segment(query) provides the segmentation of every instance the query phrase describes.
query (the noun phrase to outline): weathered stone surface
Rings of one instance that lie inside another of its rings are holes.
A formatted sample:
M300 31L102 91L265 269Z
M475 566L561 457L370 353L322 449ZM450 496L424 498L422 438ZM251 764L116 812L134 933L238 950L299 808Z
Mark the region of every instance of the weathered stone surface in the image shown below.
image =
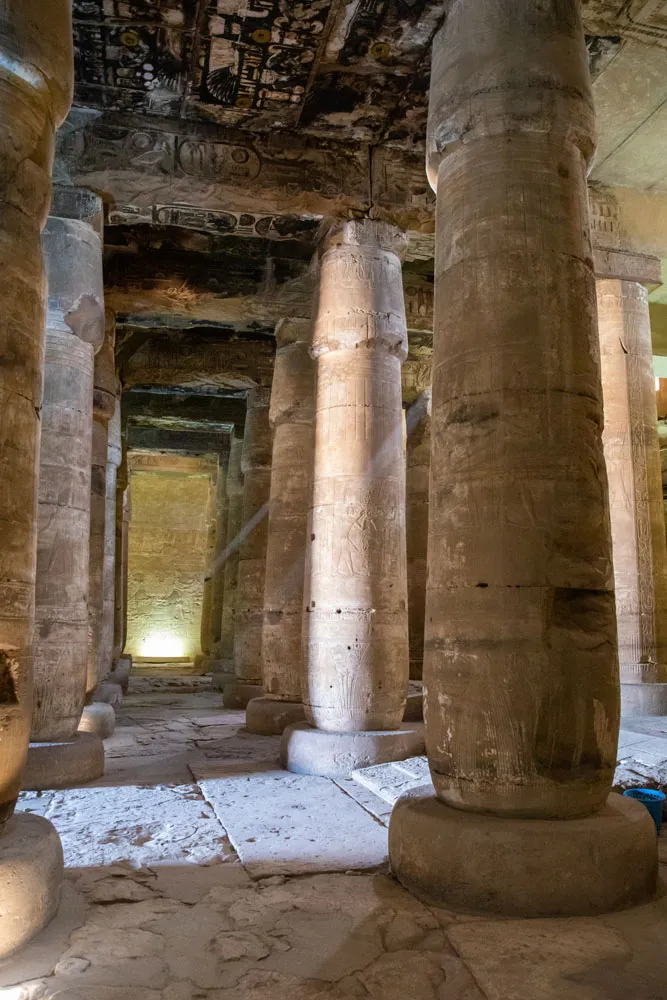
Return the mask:
M243 438L233 434L231 441L226 487L228 512L224 566L224 589L220 648L221 670L229 675L234 673L234 636L237 595L239 550L241 542L241 531L243 524L243 475L241 469Z
M113 661L116 559L117 472L122 460L121 431L121 400L116 396L113 414L107 425L107 451L105 501L103 574L103 595L99 661L100 680L103 681L111 671Z
M200 787L226 830L245 867L253 877L374 867L383 864L386 858L386 832L361 807L327 779L310 776L286 775L268 765L262 772L200 782ZM330 815L337 815L336 829L331 827Z
M311 499L314 441L315 367L309 353L312 327L311 322L286 319L276 329L277 347L269 416L273 436L264 601L262 664L264 686L269 696L286 702L299 703L301 699L303 667L302 644L302 623L304 603L304 578L308 511Z
M648 713L648 704L642 696L644 685L653 689L647 697L656 696L655 714L667 714L667 548L665 530L648 296L643 285L628 281L597 279L597 291L604 412L603 440L609 487L622 700L622 711L640 715ZM626 687L634 703L624 703L623 694Z
M73 736L58 742L30 742L27 763L23 784L24 790L61 789L85 783L100 778L104 771L104 748L102 740L98 735L87 732L76 732Z
M330 731L385 730L399 727L403 715L408 676L407 597L405 557L405 514L401 382L401 364L407 353L405 313L395 230L367 222L344 224L332 231L324 247L312 350L317 362L317 407L314 477L306 571L304 637L306 661L302 695L310 725Z
M236 604L234 622L234 656L236 673L239 683L262 686L262 636L270 480L271 454L271 437L269 423L269 393L256 388L249 393L241 462L243 477L242 539L239 552Z
M427 564L431 423L431 393L429 387L406 412L406 527L409 648L410 676L411 680L421 680L423 671L424 641L424 628Z
M0 534L6 540L0 551L0 793L0 829L13 811L27 752L30 724L33 651L39 437L43 374L45 288L39 236L47 217L50 203L54 132L69 110L72 81L71 14L67 0L57 0L47 8L38 0L27 0L22 4L4 8L0 13L0 50L4 67L0 88L3 125L0 149L2 171L0 263L3 316L0 337L0 413L0 466L4 470L0 492Z
M144 458L130 454L133 513L129 536L128 629L126 649L134 658L146 656L169 657L193 657L200 651L200 632L203 580L206 567L206 536L205 513L211 487L210 462L186 459L179 463L175 457L152 456L150 466Z
M428 142L429 177L438 194L431 469L424 681L426 690L427 747L437 795L455 807L511 816L564 818L592 813L605 803L613 776L619 717L613 578L605 469L601 441L602 407L585 170L594 142L593 104L583 35L576 5L547 2L536 15L530 3L464 2L454 6L434 43ZM546 102L543 80L550 80ZM507 183L516 196L505 197Z

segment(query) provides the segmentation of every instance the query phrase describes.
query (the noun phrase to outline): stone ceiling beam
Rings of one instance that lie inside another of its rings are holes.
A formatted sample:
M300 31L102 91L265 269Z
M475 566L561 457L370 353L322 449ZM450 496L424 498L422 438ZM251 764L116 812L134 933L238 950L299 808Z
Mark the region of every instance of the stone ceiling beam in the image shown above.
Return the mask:
M158 421L169 421L175 428L178 423L182 429L187 429L185 423L205 425L210 429L216 425L234 425L243 427L245 420L246 403L244 398L234 398L229 396L131 390L123 393L121 403L123 419L128 419L135 423L158 426Z
M138 450L156 453L175 453L193 456L209 454L225 454L229 449L229 432L213 431L175 430L137 425L131 422L127 429L127 443L130 450Z
M187 333L174 333L168 336L156 337L144 343L138 350L121 368L120 375L124 387L160 385L188 387L211 386L223 389L242 390L258 386L271 386L275 343L272 337L233 339L222 339L218 336Z

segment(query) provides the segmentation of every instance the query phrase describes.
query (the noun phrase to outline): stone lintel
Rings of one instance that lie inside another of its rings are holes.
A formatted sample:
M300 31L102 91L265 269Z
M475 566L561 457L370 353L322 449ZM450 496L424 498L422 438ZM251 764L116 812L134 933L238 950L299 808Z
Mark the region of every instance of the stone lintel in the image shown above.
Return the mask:
M245 422L245 399L219 395L188 393L172 391L156 392L133 389L122 393L122 409L123 419L130 419L148 425L158 426L160 421L169 421L175 428L178 423L181 429L187 429L186 424L205 424L209 430L216 424L242 426Z
M604 248L594 248L593 255L596 279L615 279L640 283L650 288L659 287L662 283L661 262L658 257L630 252L618 249Z
M137 425L131 423L128 428L128 448L159 452L173 452L194 456L208 454L219 455L224 447L225 438L228 442L229 435L219 430L215 431L175 430Z

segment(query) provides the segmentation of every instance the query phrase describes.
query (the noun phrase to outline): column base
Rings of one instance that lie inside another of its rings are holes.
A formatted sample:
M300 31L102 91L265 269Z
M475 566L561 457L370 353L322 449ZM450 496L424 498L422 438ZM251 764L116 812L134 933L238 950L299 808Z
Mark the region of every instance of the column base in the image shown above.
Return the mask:
M518 820L462 811L445 805L425 786L404 794L395 804L389 825L389 854L393 874L414 896L430 905L522 917L588 916L607 912L644 902L655 892L658 866L655 827L647 808L638 809L639 802L611 793L604 808L589 818L565 820Z
M286 769L295 773L310 774L332 777L346 777L355 769L401 760L425 754L423 725L418 723L397 730L377 731L335 732L319 730L304 722L290 726L284 731L281 747L281 760Z
M111 682L119 684L123 693L127 693L129 682L129 678L132 667L132 657L128 654L124 654L114 661L109 678Z
M63 854L60 839L53 825L41 816L19 812L10 819L0 834L0 958L4 959L26 944L54 917L58 908L64 872Z
M93 733L103 739L110 737L115 732L115 713L113 707L107 703L99 702L93 702L84 707L78 729L81 732Z
M104 771L104 748L102 740L99 736L90 732L79 731L69 740L55 742L31 742L29 746L26 769L22 786L24 790L38 790L66 788L86 783L102 776Z
M194 667L193 674L204 675L210 672L212 661L211 657L205 654L196 654L193 661Z
M305 710L303 704L299 702L281 701L270 696L266 696L252 699L248 704L246 711L246 727L250 732L261 735L281 735L287 726L305 721Z
M405 710L403 717L403 722L418 722L423 721L423 692L408 693Z
M245 709L250 701L265 695L265 689L262 684L246 683L237 678L231 683L224 686L223 693L223 707L230 709Z
M123 699L123 691L120 684L109 680L105 680L98 685L93 694L93 699L94 703L106 703L115 708L121 706Z
M211 665L212 689L219 691L224 691L225 686L236 683L236 676L232 660L214 660Z
M621 715L626 717L646 715L651 716L667 716L667 683L621 683Z

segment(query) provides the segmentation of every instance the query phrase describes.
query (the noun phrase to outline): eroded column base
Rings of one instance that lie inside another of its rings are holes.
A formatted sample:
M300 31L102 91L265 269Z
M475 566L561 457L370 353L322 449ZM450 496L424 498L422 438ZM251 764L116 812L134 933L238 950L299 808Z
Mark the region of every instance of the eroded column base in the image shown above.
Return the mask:
M115 732L115 713L113 707L107 703L97 702L93 702L85 706L81 718L78 728L79 732L85 732L92 733L103 739L110 737Z
M605 807L593 816L571 820L518 820L462 811L445 805L434 796L428 785L405 794L394 805L389 828L389 851L392 871L399 881L419 899L431 905L520 917L579 916L603 913L644 902L655 892L658 866L655 826L646 808L634 800L611 793Z
M54 742L30 742L23 784L24 790L39 790L67 788L94 780L102 776L104 771L104 749L102 739L94 733L80 731L69 740Z
M225 686L223 690L223 706L230 709L245 709L250 701L265 695L265 690L262 684L245 683L237 679L234 682Z
M661 683L643 684L621 683L621 714L626 717L646 715L651 716L667 716L667 683Z
M397 730L377 731L333 732L315 729L304 722L290 726L284 731L281 746L281 761L287 770L297 773L336 777L348 776L355 769L401 760L425 754L423 725L418 723Z
M128 654L124 654L115 660L112 666L112 670L109 676L109 681L119 684L123 693L127 693L129 683L129 679L132 667L132 657Z
M224 691L225 686L236 683L236 676L232 660L214 660L211 665L212 689L219 691Z
M288 726L305 721L305 710L303 704L299 702L281 701L270 696L255 698L248 703L246 711L246 728L253 733L263 735L281 735Z
M99 684L94 693L94 703L100 702L108 704L115 708L121 706L123 699L123 691L120 684L109 680L105 680Z
M58 908L64 871L63 854L60 839L53 825L41 816L19 812L8 821L0 836L0 960L5 958L26 944L54 917Z

